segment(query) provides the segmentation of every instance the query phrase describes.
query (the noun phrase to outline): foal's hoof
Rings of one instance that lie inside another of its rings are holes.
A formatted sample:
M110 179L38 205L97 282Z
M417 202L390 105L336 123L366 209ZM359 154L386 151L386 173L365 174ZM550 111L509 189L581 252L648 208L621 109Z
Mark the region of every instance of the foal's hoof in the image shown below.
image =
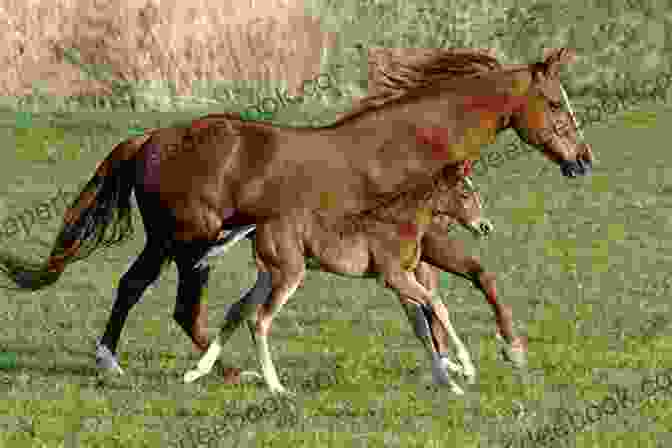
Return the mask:
M526 352L524 349L512 347L505 347L502 352L505 359L513 364L516 368L521 368L525 367L527 363L527 359Z
M449 386L452 392L458 395L464 395L463 389L453 381L448 372L442 369L432 368L432 377L434 382L437 386L442 387Z
M471 385L475 384L476 371L473 365L465 365L462 361L458 360L457 363L452 362L447 354L441 354L440 357L440 365L441 369L445 372L451 371L456 374L460 375L461 378L469 384Z
M259 373L254 371L241 371L240 374L241 382L244 378L249 380L254 379L258 379L263 380L263 376Z
M516 337L511 344L507 344L498 332L497 337L498 341L502 342L503 344L501 351L505 360L510 362L517 368L522 368L526 366L527 362L527 337Z
M222 366L217 369L217 371L223 378L223 384L239 384L241 381L241 371L239 368L231 367L224 367Z
M197 369L196 369L185 372L183 379L185 383L191 383L195 381L208 373L204 372L203 372Z
M463 389L448 376L446 375L444 376L434 376L434 382L436 386L440 387L444 387L448 386L450 388L451 392L457 395L464 395L465 393Z
M115 355L104 345L98 343L96 349L96 365L98 369L107 371L112 372L119 375L124 375L124 371L119 364Z
M226 384L240 384L255 379L263 379L263 376L256 372L252 371L242 371L241 369L234 367L222 367L219 371L223 378L223 382Z
M283 396L291 398L295 398L297 397L296 393L293 392L288 390L281 385L277 385L277 386L270 388L269 388L271 393L278 396Z
M476 375L475 371L466 371L462 374L462 378L466 383L470 385L474 385L476 382Z
M465 394L464 390L457 385L458 384L453 383L451 386L451 392L455 393L457 395L463 395Z

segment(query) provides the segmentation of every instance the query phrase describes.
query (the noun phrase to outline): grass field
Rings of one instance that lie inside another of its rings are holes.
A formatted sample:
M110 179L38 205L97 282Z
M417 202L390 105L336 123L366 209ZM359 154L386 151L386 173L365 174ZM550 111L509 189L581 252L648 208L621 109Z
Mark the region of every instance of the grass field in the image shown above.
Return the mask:
M500 298L513 306L517 328L529 337L529 369L516 373L498 357L493 334L495 322L482 296L460 279L452 278L442 291L456 327L473 354L479 377L463 399L428 387L431 381L425 355L409 327L395 296L371 280L342 278L314 271L276 321L271 341L276 364L287 385L298 393L299 424L285 429L260 423L206 446L489 446L503 446L506 439L549 421L556 408L579 409L611 392L615 384L632 389L650 373L671 366L667 261L672 254L669 232L672 172L666 123L672 118L672 111L661 105L649 105L640 110L623 114L586 132L599 158L592 178L568 180L538 154L509 162L475 179L488 198L486 214L494 220L496 231L489 241L474 242L466 232L456 232L498 277ZM138 214L135 240L71 267L56 286L34 293L2 292L0 350L18 353L17 369L1 371L0 446L101 446L198 446L185 439L187 426L208 427L210 420L233 408L243 409L269 396L262 385L226 386L216 374L193 385L182 385L181 376L197 359L188 341L171 319L177 277L173 266L144 297L131 314L120 345L122 364L129 374L123 378L96 377L92 355L94 340L102 334L118 280L144 243ZM128 131L89 132L69 129L61 134L60 149L80 150L76 158L49 157L50 148L21 152L22 130L0 130L9 150L0 154L4 188L0 202L2 220L55 196L60 188L71 192L90 176L96 164ZM602 420L591 429L567 437L567 446L663 446L672 425L670 396ZM226 307L254 282L255 273L246 241L217 261L208 292L211 329L219 325ZM62 205L57 215L3 242L3 247L36 259L45 255L60 225ZM226 364L258 369L248 332L241 330L228 344ZM302 387L320 375L334 380L323 388Z
M598 158L592 177L569 180L538 154L511 161L474 179L489 199L484 213L495 222L495 233L488 241L476 242L465 232L456 232L498 277L500 300L513 306L517 328L529 338L529 368L515 372L498 357L494 336L494 319L482 296L461 279L451 278L443 293L456 327L473 355L479 377L463 398L432 387L426 356L411 330L395 296L372 280L344 278L313 272L275 322L271 340L274 358L287 386L297 392L298 424L285 429L282 417L269 417L230 436L215 438L208 446L308 446L496 447L552 421L559 407L578 411L614 392L614 387L637 388L643 379L672 365L668 296L671 283L666 263L672 254L668 228L672 215L672 155L668 150L667 124L672 118L672 109L651 104L618 116L585 132ZM35 293L0 292L0 351L18 353L17 368L0 370L0 447L118 447L199 446L188 440L186 427L208 427L224 420L223 414L231 409L245 410L269 396L262 385L226 386L216 374L191 385L182 384L182 375L197 359L187 338L171 319L177 282L173 266L133 309L119 345L125 378L97 377L92 351L108 317L118 280L143 246L142 227L137 212L135 240L70 267L57 285ZM76 191L115 144L128 135L128 123L89 112L86 118L61 115L52 123L38 117L25 129L14 129L14 113L0 117L0 137L7 143L0 155L0 174L5 181L0 196L0 223L64 192ZM671 441L672 409L669 392L640 407L603 418L588 430L567 436L560 446L594 447L664 446ZM226 307L251 286L256 276L246 241L215 262L208 294L211 329L220 325ZM14 238L2 240L2 248L36 259L45 257L62 220L62 203L56 201L58 214L21 229ZM228 343L226 364L258 370L249 334L242 330ZM169 124L176 116L149 112L139 125ZM311 386L317 377L333 379L323 389ZM94 126L100 122L113 122L109 130ZM508 136L497 141L503 148Z

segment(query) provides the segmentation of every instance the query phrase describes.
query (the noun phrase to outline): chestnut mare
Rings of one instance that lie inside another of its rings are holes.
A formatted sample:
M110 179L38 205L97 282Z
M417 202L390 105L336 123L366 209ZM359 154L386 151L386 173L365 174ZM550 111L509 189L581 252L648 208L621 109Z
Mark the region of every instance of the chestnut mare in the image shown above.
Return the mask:
M542 150L569 177L589 173L593 152L583 138L559 79L559 69L573 58L568 49L550 50L543 61L528 65L502 66L495 58L477 51L439 49L434 56L415 64L408 63L389 73L390 89L364 98L350 111L326 128L296 128L241 120L238 114L210 115L194 122L190 128L174 127L148 130L115 146L65 214L64 223L46 263L32 263L9 254L0 254L0 267L20 289L38 289L56 283L69 263L88 257L99 248L123 242L133 234L130 194L134 192L148 239L143 250L120 281L110 318L96 352L99 366L121 372L114 355L128 313L159 274L168 260L177 262L179 281L174 318L201 351L208 347L201 294L209 275L209 267L200 262L206 254L221 253L254 229L255 225L308 209L322 212L326 221L341 222L348 216L358 216L405 192L424 187L448 164L480 157L480 147L505 129L514 129L523 141Z
M427 267L420 268L428 262L437 267L466 275L485 292L495 311L500 332L510 342L514 340L510 312L498 303L494 295L494 276L484 272L480 264L474 265L458 246L445 244L448 240L445 236L453 224L458 223L480 237L491 233L492 225L480 216L481 208L480 196L463 172L469 161L445 167L430 189L425 188L402 195L390 203L347 222L326 225L317 212L307 209L290 216L267 221L257 226L255 254L260 274L256 288L267 291L256 299L244 298L230 307L221 331L194 370L185 373L185 382L192 382L210 372L221 353L223 345L246 319L257 350L265 381L272 392L287 393L280 383L270 355L268 340L272 319L293 294L305 274L305 257L310 256L321 263L321 270L347 276L380 276L397 294L417 337L423 343L431 361L434 379L437 384L450 386L453 392L463 395L463 391L449 376L448 369L460 373L472 384L475 376L475 370L468 351L453 328L443 303L419 283L411 271L421 272L425 278L433 276ZM450 338L455 346L459 365L450 361L445 336ZM524 363L524 353L517 348L515 362ZM265 322L258 318L266 313L271 317ZM259 284L268 281L265 287Z

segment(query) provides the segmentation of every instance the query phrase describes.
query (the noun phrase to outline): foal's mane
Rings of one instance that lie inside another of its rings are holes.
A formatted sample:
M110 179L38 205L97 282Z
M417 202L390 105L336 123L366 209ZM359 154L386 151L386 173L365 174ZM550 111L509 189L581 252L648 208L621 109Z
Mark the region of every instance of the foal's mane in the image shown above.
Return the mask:
M376 83L383 88L382 92L369 95L359 100L350 111L339 115L336 121L326 127L335 127L370 110L377 109L387 104L413 97L422 92L438 86L445 81L479 76L486 73L502 70L504 66L493 56L483 50L473 49L432 49L421 59L408 57L395 59L388 69L380 63L375 67L382 79Z

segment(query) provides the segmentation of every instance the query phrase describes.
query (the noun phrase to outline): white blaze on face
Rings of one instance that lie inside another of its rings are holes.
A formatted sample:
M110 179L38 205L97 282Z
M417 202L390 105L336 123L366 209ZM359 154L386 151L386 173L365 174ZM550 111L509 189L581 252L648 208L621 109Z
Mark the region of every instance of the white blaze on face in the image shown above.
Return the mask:
M584 142L584 136L582 131L577 120L576 121L576 116L574 112L566 92L562 85L560 85L561 93L562 93L563 101L569 112L574 125L577 129L577 133L580 142Z

